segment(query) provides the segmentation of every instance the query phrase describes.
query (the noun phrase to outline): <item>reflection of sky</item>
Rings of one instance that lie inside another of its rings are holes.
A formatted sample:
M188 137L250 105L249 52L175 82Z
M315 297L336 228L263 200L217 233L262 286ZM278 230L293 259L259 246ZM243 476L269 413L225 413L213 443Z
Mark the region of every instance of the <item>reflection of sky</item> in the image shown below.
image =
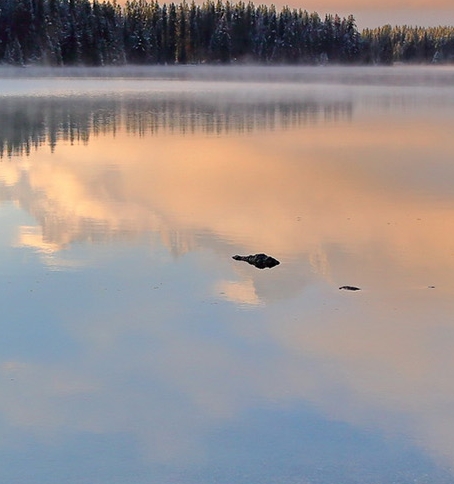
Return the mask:
M212 136L198 131L190 135L135 136L122 130L90 138L89 144L57 144L54 155L44 146L27 157L11 158L0 165L0 212L2 337L0 341L0 417L1 479L6 482L68 482L150 482L322 482L412 482L427 474L433 482L454 482L451 475L437 466L452 465L454 453L452 434L454 390L452 383L452 241L451 136L454 120L441 105L432 111L427 100L423 118L417 106L371 110L368 98L354 105L353 117L280 130ZM233 253L268 252L283 262L276 269L262 271L230 259ZM338 291L341 284L359 284L363 290L356 294Z

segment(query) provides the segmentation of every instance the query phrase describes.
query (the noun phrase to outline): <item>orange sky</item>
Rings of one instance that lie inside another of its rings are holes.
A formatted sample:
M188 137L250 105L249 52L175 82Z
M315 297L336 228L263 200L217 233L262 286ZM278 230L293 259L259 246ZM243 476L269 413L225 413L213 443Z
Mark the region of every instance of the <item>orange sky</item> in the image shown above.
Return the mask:
M325 8L317 8L317 2L315 1L308 6L309 10L336 12L338 9L340 15L345 15L352 12L355 17L359 28L372 28L386 24L397 25L417 25L426 27L444 25L454 25L454 8L453 4L443 0L438 0L429 5L429 2L421 0L410 0L406 2L392 2L388 0L381 2L372 2L368 5L360 5L353 0L344 3L331 0L327 0Z
M330 13L337 13L342 16L351 14L355 16L359 28L374 27L386 24L397 25L405 24L427 26L454 25L454 2L450 0L370 0L366 2L361 0L264 0L254 0L255 4L269 4L273 3L278 7L285 5L296 8L301 8L311 11L315 11L321 14ZM165 4L165 0L160 1Z

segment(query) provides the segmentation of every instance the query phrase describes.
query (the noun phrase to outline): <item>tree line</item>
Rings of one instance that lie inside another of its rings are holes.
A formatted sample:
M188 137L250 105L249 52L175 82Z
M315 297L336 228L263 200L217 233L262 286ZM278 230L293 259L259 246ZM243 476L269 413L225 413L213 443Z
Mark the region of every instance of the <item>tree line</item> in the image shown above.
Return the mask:
M122 7L114 1L84 0L0 0L0 63L17 65L34 64L57 66L80 65L92 66L133 64L218 63L238 62L312 64L329 63L388 64L398 61L420 63L454 61L454 27L423 28L406 26L398 27L385 26L375 29L358 30L353 15L342 18L337 15L326 15L323 19L316 13L287 7L277 10L275 6L255 5L253 3L205 0L204 4L188 3L160 3L156 0L130 0Z

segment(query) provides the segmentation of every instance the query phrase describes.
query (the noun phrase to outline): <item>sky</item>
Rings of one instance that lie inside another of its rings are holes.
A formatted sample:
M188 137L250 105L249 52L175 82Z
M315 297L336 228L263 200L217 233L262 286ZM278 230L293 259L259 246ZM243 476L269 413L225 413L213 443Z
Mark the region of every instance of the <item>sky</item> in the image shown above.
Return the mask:
M311 12L339 14L343 17L353 13L359 28L372 28L387 24L396 25L420 25L425 27L443 25L454 25L454 3L450 0L288 0L276 0L275 4L279 6L287 4L291 7L302 8Z
M254 0L254 4L269 4L274 3L278 8L287 5L293 8L302 8L310 12L317 12L322 15L329 13L344 16L353 14L360 29L377 27L385 24L423 26L454 25L454 0L448 0L273 0ZM124 4L125 0L119 2ZM202 0L198 0L201 4Z
M447 0L375 0L364 1L358 0L292 0L289 6L301 7L307 10L322 13L337 13L342 16L352 14L356 19L359 28L372 28L386 24L397 25L416 25L425 26L454 25L454 2Z
M302 8L311 12L315 11L321 14L330 13L345 16L353 13L359 28L372 28L386 24L397 25L405 24L410 25L432 26L445 25L454 25L454 2L450 0L289 0L263 1L263 3L274 3L279 7L287 4L291 7ZM254 3L262 3L258 0Z

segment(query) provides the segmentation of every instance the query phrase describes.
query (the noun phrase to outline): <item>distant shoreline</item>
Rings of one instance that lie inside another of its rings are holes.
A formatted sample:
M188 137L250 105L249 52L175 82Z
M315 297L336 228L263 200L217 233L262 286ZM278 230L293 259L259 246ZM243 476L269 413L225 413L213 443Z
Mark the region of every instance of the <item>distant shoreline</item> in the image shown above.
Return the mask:
M131 1L122 6L114 2L82 0L41 0L36 2L2 2L0 10L0 64L20 66L32 65L65 66L119 66L131 64L144 65L242 64L285 65L333 65L344 64L367 65L391 65L396 62L415 64L454 63L454 26L429 27L396 26L386 25L377 28L358 30L354 14L342 17L336 14L320 15L316 12L252 3L207 0L201 5L186 2L161 4L154 0Z

